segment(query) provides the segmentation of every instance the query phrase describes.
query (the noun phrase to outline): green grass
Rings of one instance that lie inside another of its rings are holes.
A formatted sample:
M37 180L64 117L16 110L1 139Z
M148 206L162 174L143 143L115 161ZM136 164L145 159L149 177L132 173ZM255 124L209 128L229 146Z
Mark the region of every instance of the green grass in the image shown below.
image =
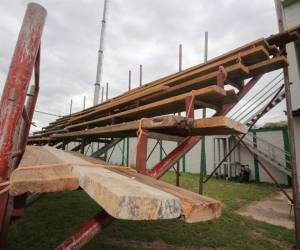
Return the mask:
M293 231L280 227L271 225L240 216L234 211L242 206L256 200L266 197L275 192L274 185L252 183L248 184L212 179L205 186L205 195L218 199L223 203L222 215L219 219L201 223L188 224L178 220L167 220L161 221L139 222L116 220L84 248L87 249L187 249L208 249L212 248L231 249L289 249L294 243ZM49 193L25 211L25 215L11 225L8 240L8 249L52 249L61 242L75 229L98 212L100 208L82 191ZM181 179L181 186L192 191L198 192L198 175L182 174ZM172 172L162 177L166 182L175 183L175 176Z

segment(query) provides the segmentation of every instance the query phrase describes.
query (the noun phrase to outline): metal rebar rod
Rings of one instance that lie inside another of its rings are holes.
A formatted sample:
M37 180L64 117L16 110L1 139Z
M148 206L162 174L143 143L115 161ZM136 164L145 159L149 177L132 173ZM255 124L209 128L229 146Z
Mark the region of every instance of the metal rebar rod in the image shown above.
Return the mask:
M86 103L86 96L84 96L83 103L83 111L85 109Z
M289 74L287 65L283 66L284 80L284 84L287 114L288 125L289 141L291 153L291 172L292 186L294 206L295 227L296 249L300 249L300 199L299 188L297 168L296 156L295 135L294 123L292 111L291 95L290 86ZM279 32L284 32L284 25L283 18L284 16L282 2L279 0L275 0L275 5L277 16ZM280 49L286 53L286 46L285 45Z
M179 181L180 183L180 162L179 160L176 164L176 186L179 186L180 185ZM179 44L179 59L178 64L179 62L178 68L179 66L179 72L182 71L182 44ZM181 112L179 112L178 115L181 116Z
M130 162L130 158L129 160L130 156L129 157L130 153L129 155L130 147L130 139L128 136L126 143L126 161L127 159L126 164L128 168L129 166ZM131 89L131 70L129 70L128 79L128 91L132 90Z
M140 64L140 68L138 69L140 69L139 74L140 72L139 77L139 84L141 88L142 84L143 78L142 80L143 76L143 66L144 65Z
M101 103L103 103L104 99L104 87L102 87L101 90Z
M155 149L159 143L158 139L156 142L156 143L149 154L146 160L147 162L148 160L151 156Z
M205 136L203 136L201 142L201 154L200 165L199 184L199 193L202 194L203 194L204 182L203 184L204 174L204 170L206 166L206 159L205 140ZM204 54L204 62L206 63L208 59L208 32L205 32L205 44L204 49L205 47ZM206 108L203 108L202 113L202 118L205 118L206 116Z
M70 105L70 116L72 113L72 107L73 103L72 105L72 100L71 98Z
M106 102L108 100L109 92L109 84L110 83L106 82Z

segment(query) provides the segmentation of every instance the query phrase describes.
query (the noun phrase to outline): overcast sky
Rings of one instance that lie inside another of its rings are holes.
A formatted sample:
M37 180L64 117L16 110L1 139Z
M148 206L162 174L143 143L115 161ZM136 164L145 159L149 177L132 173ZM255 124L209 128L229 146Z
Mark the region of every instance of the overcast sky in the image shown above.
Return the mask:
M183 43L183 69L203 61L204 37L204 32L209 31L209 58L214 57L258 38L277 32L276 18L273 0L158 0L109 0L104 52L104 65L102 83L109 82L110 86L109 96L115 96L127 90L128 86L128 70L132 69L133 79L133 87L138 85L139 64L143 64L144 70L144 83L174 72L178 71L178 44ZM42 40L41 73L41 88L37 106L38 110L64 115L69 112L70 99L73 99L73 112L82 109L84 94L87 98L87 107L92 104L97 62L97 52L99 44L100 24L102 17L103 0L47 0L37 1L47 9L48 14ZM0 0L0 94L2 92L13 51L28 1L14 0ZM284 106L282 103L261 121L284 119L283 112ZM55 118L36 113L34 120L38 126L43 126ZM260 84L265 84L273 75L264 77Z

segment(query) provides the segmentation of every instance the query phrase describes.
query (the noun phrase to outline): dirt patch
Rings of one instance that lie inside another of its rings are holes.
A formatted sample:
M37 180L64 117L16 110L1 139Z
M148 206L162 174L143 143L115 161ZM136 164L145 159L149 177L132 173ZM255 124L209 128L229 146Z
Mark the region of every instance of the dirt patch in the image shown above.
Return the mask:
M256 230L251 230L249 233L252 238L260 240L264 240L268 241L274 245L275 245L281 248L281 249L288 250L292 249L292 245L286 244L288 243L283 242L267 237L260 232L254 231Z
M254 202L248 205L243 207L237 211L241 215L250 217L256 220L265 222L271 224L286 227L284 228L293 229L294 225L293 210L290 214L290 207L288 199L281 193L276 193L275 195L271 196L266 199L260 201ZM287 192L291 194L291 190L286 190Z
M110 238L110 242L112 245L119 246L127 246L133 249L142 249L161 250L211 250L215 248L200 247L186 246L179 246L167 244L167 243L161 240L159 240L151 242L147 242L135 240L126 240L122 239Z

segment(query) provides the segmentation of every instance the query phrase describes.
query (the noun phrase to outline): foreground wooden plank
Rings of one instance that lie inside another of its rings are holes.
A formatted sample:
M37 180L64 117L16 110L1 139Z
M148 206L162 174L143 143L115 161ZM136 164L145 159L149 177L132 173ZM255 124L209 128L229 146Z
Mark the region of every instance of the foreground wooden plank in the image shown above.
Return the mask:
M39 192L46 192L67 191L76 190L79 186L79 175L71 172L71 166L67 166L63 164L59 167L56 165L49 165L19 168L13 172L11 178L10 195L15 196L23 194L27 192L32 192L30 193Z
M116 173L104 168L98 167L74 166L74 172L78 172L80 176L80 185L88 195L92 198L112 216L116 218L135 220L148 220L167 219L178 218L180 215L180 202L178 198L168 193L144 184L133 179Z
M169 193L175 196L180 199L181 203L181 217L184 221L189 223L205 221L212 219L217 218L221 215L221 203L218 201L181 188L175 186L152 178L151 177L139 174L135 171L129 170L126 168L111 168L111 171L117 172L123 175L133 178L146 184L150 186L155 187L159 189Z
M19 195L26 192L47 192L68 190L72 190L76 189L80 186L99 204L109 213L116 218L136 220L165 219L181 217L187 222L198 222L217 218L221 212L221 204L217 201L191 192L137 173L133 169L103 164L103 162L93 158L72 153L49 147L44 147L28 146L24 156L24 160L19 168L13 172L10 187L10 193L13 195ZM55 162L55 164L40 166L30 167L30 161L40 164L40 157L37 161L34 157L34 152L41 154L47 159L47 162Z
M63 164L58 165L54 165L19 168L14 172L11 179L10 194L14 196L22 194L26 192L44 192L67 191L76 190L79 186L93 199L101 206L112 216L119 219L138 220L150 220L178 218L180 215L180 203L179 199L172 195L129 178L113 172L107 169L99 167L79 166L72 164L67 165Z

